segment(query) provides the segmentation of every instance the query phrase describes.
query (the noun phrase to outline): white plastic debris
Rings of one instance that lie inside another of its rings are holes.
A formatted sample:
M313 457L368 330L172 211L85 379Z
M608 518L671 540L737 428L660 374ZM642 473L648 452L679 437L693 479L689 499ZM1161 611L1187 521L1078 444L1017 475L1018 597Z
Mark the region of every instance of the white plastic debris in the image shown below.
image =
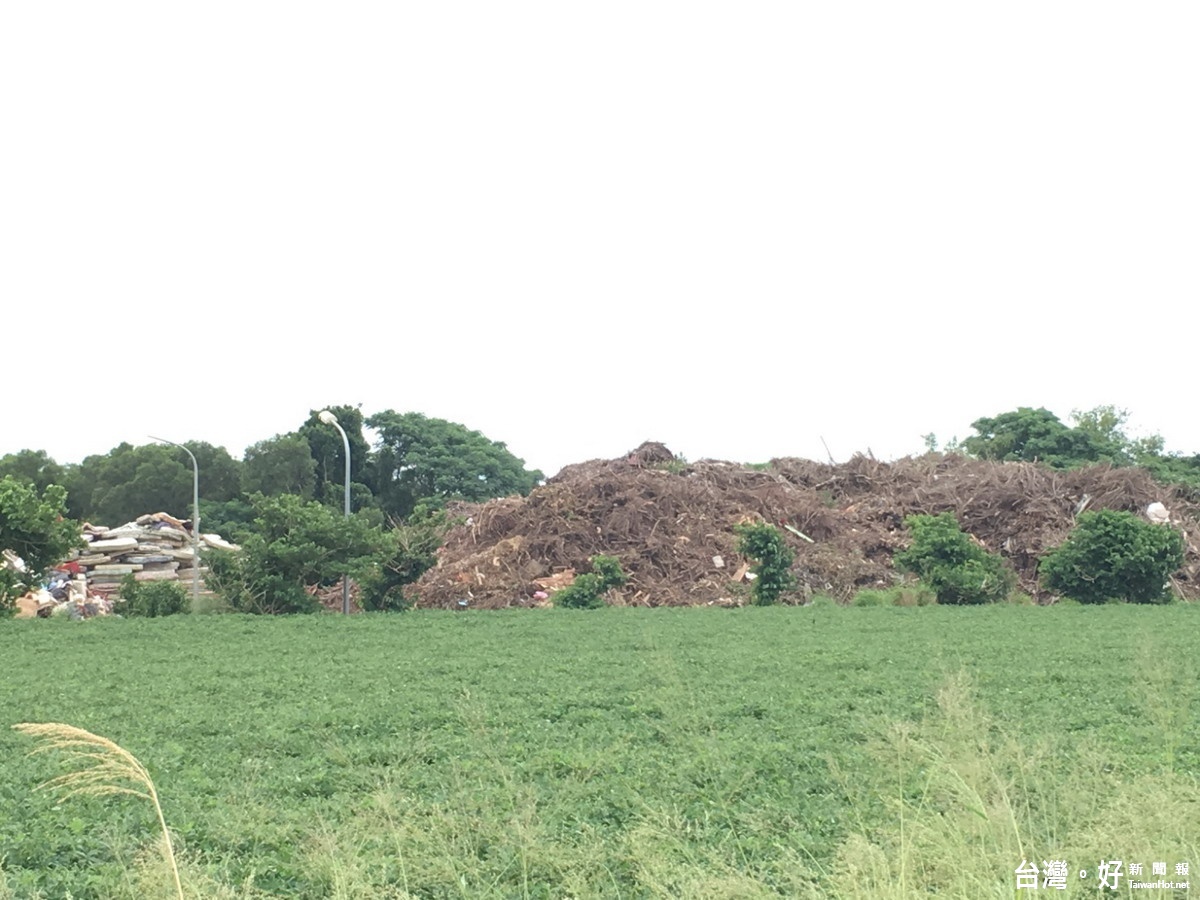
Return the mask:
M1149 505L1146 510L1147 519L1156 524L1168 524L1170 521L1170 515L1164 504L1160 502L1154 502Z
M714 555L712 558L713 565L717 568L723 568L725 565L722 555Z
M2 551L2 558L0 558L0 568L9 568L19 573L25 574L27 570L23 559L12 551L7 549Z

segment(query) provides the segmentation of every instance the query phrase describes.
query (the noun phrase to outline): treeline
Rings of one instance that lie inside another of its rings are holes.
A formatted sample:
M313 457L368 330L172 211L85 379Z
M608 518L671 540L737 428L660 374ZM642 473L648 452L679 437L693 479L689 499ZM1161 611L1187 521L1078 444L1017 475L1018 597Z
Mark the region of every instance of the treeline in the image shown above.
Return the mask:
M1073 411L1069 426L1047 409L1024 407L992 417L980 418L971 424L976 434L961 441L955 439L940 447L934 434L925 435L926 448L932 451L957 452L983 459L1036 462L1054 468L1071 468L1102 463L1118 466L1136 466L1144 468L1160 483L1179 485L1200 496L1200 454L1187 455L1166 452L1163 438L1158 434L1136 439L1127 434L1128 411L1108 405L1085 411Z
M354 406L329 406L347 435L350 447L352 509L378 524L408 519L417 507L436 508L454 498L476 501L513 494L526 494L544 477L540 471L530 470L502 444L458 424L418 414L389 410L366 417ZM319 421L317 409L296 430L260 441L245 449L244 459L236 459L224 448L202 441L183 442L195 457L200 475L201 521L203 529L235 536L252 523L255 513L252 498L292 496L341 508L344 495L345 446L336 428ZM0 480L9 475L43 492L51 485L60 485L67 490L67 511L70 518L115 526L148 512L165 511L184 516L192 514L193 468L187 453L177 447L159 443L121 444L105 454L89 456L78 464L59 464L43 450L24 450L0 458ZM377 439L372 447L363 434L364 425L375 430Z
M441 510L452 499L475 501L528 492L544 478L498 443L461 425L412 413L381 412L365 419L355 406L330 407L349 439L353 517L343 517L345 446L336 428L321 421L317 409L296 430L253 444L238 461L223 448L199 441L187 442L200 470L202 531L219 531L243 544L240 554L209 553L210 584L230 608L245 612L305 612L320 608L308 588L348 578L358 585L362 607L377 610L401 609L408 605L403 590L431 565L450 521ZM60 465L41 450L25 450L0 458L0 548L26 560L25 571L0 563L0 617L12 611L14 599L81 540L75 520L117 526L148 512L164 511L185 515L191 510L193 475L188 453L172 445L123 443L106 454L90 456L78 464ZM1181 485L1200 496L1200 457L1166 454L1160 436L1131 440L1124 430L1129 414L1112 406L1073 414L1070 426L1045 409L1024 408L974 422L975 435L939 448L934 435L925 436L928 450L965 453L986 459L1032 461L1060 469L1096 463L1145 466L1160 481ZM374 429L374 446L365 439L363 427Z

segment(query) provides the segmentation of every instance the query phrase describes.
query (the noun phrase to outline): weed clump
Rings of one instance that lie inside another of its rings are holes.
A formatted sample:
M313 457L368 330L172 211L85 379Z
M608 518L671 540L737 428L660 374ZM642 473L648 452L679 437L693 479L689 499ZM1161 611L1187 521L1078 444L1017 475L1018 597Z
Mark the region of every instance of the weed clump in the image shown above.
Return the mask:
M120 611L125 615L131 617L160 617L189 612L190 602L186 590L178 583L167 581L137 582L133 574L128 574L123 580L121 586L121 596L124 601Z
M883 589L865 589L857 592L851 602L852 606L862 607L881 606L893 606L908 607L936 605L938 600L936 590L921 582L916 582Z

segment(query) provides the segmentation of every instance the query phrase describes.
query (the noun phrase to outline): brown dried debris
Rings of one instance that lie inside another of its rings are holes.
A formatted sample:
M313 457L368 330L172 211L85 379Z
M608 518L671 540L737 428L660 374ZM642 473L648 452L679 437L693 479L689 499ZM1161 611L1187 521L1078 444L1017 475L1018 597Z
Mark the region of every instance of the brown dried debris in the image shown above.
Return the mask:
M954 512L963 528L987 549L1004 555L1017 571L1023 590L1037 596L1036 566L1041 554L1065 539L1079 510L1121 509L1141 513L1155 500L1165 502L1188 544L1186 565L1175 585L1186 598L1200 597L1200 510L1138 469L1097 466L1061 472L1026 463L1000 463L933 454L885 463L861 455L838 465L789 458L773 460L764 470L709 459L684 466L664 445L647 443L623 458L570 465L525 498L506 498L457 509L466 521L449 532L436 565L409 590L416 607L495 608L544 605L533 594L589 568L589 557L601 553L618 557L630 578L617 602L643 606L729 604L739 564L733 525L753 518L795 528L813 542L784 531L796 555L797 601L819 591L847 599L859 588L894 584L900 576L892 567L892 554L908 542L902 520L910 514Z

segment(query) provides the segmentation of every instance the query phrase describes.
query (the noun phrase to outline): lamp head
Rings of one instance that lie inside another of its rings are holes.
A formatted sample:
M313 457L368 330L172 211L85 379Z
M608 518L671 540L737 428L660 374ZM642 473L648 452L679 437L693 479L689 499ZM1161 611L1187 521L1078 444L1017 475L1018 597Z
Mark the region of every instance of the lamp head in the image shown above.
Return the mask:
M338 421L335 415L330 410L323 410L317 415L320 421L325 424L332 425L336 425Z

